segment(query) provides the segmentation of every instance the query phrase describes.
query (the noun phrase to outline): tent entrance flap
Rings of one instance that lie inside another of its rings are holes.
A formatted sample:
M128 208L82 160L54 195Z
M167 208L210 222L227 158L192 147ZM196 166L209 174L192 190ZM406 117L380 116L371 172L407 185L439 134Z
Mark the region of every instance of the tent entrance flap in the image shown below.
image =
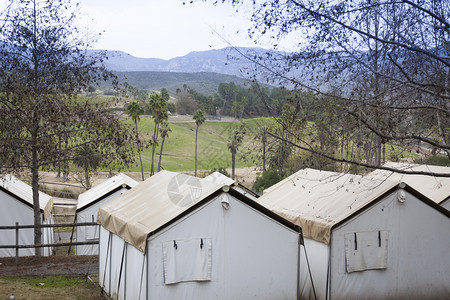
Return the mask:
M388 256L388 238L389 234L388 231L380 231L372 231L348 233L344 235L345 243L346 268L348 273L359 271L362 271L374 269L383 269L387 268Z
M189 281L211 281L212 251L212 242L211 238L195 238L193 239L186 239L174 240L163 242L163 259L164 281L165 284L172 284Z

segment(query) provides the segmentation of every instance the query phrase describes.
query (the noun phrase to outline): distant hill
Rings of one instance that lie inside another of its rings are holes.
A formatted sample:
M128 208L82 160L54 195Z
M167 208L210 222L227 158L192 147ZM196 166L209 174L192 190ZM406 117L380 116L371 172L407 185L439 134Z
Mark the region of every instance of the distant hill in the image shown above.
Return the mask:
M258 48L223 48L225 49L192 52L184 56L167 60L154 58L138 58L121 51L107 51L107 59L105 63L108 68L116 73L119 77L121 82L126 82L140 89L147 90L159 90L166 87L171 93L175 93L177 88L182 88L184 83L189 86L204 94L211 95L217 92L217 88L220 83L228 83L232 81L241 86L248 85L249 81L244 78L248 67L252 65L242 59L242 53L258 53L262 55L268 50Z
M244 86L249 84L249 81L241 77L210 72L197 72L193 73L173 72L138 71L140 72L114 72L118 75L121 82L127 82L138 89L150 91L155 90L160 90L165 87L170 93L175 94L177 88L182 89L184 84L195 89L199 92L206 95L212 95L217 92L217 89L220 83L228 83L232 81L238 85Z
M231 47L222 49L192 52L184 56L167 60L154 58L139 58L120 51L107 51L107 59L105 63L108 68L117 73L126 81L139 89L152 90L159 90L164 87L173 93L185 84L194 88L199 92L210 95L217 91L218 84L233 81L237 84L242 85L247 82L244 78L252 77L254 70L260 68L256 77L261 81L275 86L280 85L290 88L291 81L267 81L267 78L274 78L272 73L266 77L263 73L268 71L246 58L262 58L262 64L266 61L275 62L282 69L289 68L288 76L293 76L298 79L326 90L329 84L343 80L339 77L333 81L325 80L327 66L333 63L329 60L319 64L314 64L315 70L306 68L308 62L295 65L283 65L283 56L289 53L259 48Z
M245 47L235 48L230 47L225 49L192 52L184 56L167 60L154 58L138 58L124 52L118 51L107 51L107 59L105 62L106 66L113 71L122 72L148 71L157 72L181 72L185 73L206 72L211 72L238 76L242 76L241 70L249 66L249 63L241 59L243 53L262 54L269 50L258 48L243 48Z

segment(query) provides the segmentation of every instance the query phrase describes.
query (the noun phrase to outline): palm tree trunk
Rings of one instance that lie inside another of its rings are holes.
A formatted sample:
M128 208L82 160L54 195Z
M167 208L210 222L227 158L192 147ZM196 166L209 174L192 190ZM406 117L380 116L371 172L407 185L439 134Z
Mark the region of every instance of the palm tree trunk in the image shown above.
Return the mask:
M161 169L161 164L162 158L163 148L165 139L165 135L164 137L163 135L162 140L160 151L158 166L158 173Z
M154 159L156 147L157 142L158 130L158 124L159 123L155 122L155 128L153 137L152 154L151 169L150 176L154 175Z
M139 158L140 162L141 170L142 181L144 181L144 177L143 166L141 155L140 147L140 143L139 139L138 132L137 120L135 120L135 124L136 138L137 138L139 143L138 144L138 150Z
M197 124L196 130L195 145L195 173L194 173L196 177L197 175L197 144L198 130L198 126Z

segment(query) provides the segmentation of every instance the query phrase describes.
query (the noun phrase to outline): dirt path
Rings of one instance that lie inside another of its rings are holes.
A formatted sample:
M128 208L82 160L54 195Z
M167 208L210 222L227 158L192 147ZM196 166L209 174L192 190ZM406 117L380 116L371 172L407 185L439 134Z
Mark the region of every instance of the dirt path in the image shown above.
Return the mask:
M51 257L43 257L39 259L32 257L20 257L18 266L15 263L15 258L0 258L0 277L11 277L34 276L72 275L81 275L98 274L98 256L53 256Z

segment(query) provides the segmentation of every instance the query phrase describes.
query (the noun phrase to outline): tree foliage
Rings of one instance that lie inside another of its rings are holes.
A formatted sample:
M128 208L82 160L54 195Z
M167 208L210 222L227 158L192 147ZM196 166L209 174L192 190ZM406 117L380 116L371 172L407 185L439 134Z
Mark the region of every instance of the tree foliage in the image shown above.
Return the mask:
M294 89L307 89L316 93L318 101L328 104L326 114L329 118L324 122L318 122L317 132L324 131L324 135L318 138L331 140L335 148L348 149L344 155L336 158L336 150L331 153L307 144L308 140L295 132L289 132L302 144L291 143L300 148L347 165L354 164L370 167L380 167L384 160L385 148L391 145L402 148L406 151L416 151L424 155L439 153L450 155L449 137L450 65L450 2L443 0L406 0L398 1L338 0L334 1L320 0L283 0L279 1L254 1L253 26L248 33L256 40L265 35L271 35L275 47L283 38L295 36L298 41L298 51L290 53L268 52L266 56L246 56L262 67L259 76ZM284 137L274 133L280 140ZM235 5L243 1L234 0Z
M78 35L78 30L74 24L77 13L69 0L31 1L8 1L8 8L3 12L0 36L0 143L1 171L28 170L31 174L35 225L40 225L39 200L39 169L53 167L60 161L96 161L95 157L110 161L118 159L125 163L130 163L129 148L130 140L127 128L120 123L117 116L112 115L105 104L92 104L85 100L79 98L78 94L88 91L100 81L108 79L116 80L114 76L103 67L102 57L87 55L85 41ZM35 244L41 244L40 228L35 230ZM62 136L65 140L64 147L60 147ZM40 250L36 250L36 256L40 256Z

